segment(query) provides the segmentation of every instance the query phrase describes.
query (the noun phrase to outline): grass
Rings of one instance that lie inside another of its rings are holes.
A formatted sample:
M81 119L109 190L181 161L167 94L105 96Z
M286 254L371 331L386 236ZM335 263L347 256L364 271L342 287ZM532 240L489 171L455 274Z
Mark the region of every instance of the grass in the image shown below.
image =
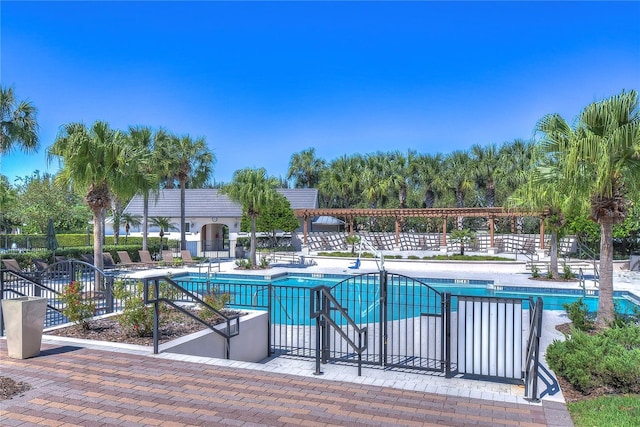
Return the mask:
M486 255L468 255L453 254L449 255L437 255L429 257L424 257L423 260L444 260L467 261L513 261L513 259L495 256Z
M636 394L630 394L628 395L610 395L568 403L567 406L576 427L636 427L640 425L640 395Z

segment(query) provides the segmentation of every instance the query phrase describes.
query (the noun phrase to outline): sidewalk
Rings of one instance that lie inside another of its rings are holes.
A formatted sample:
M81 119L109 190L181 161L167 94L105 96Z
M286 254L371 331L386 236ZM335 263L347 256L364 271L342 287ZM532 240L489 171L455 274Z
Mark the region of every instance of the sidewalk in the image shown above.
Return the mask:
M68 345L45 344L40 356L25 360L7 359L6 341L0 340L2 375L31 384L32 389L10 400L0 402L0 417L3 425L12 426L46 425L53 426L81 425L86 426L141 426L148 425L171 426L195 425L202 426L226 425L247 426L485 426L572 426L564 403L549 401L538 403L515 403L468 397L460 397L312 377L308 377L176 360L159 356L136 354L132 351L108 351Z

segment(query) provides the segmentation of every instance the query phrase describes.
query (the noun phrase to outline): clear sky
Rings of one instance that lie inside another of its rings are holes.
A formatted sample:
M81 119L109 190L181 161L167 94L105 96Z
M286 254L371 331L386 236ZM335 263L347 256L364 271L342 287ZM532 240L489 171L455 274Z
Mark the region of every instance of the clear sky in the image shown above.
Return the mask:
M124 1L102 2L16 2L0 1L1 37L1 84L14 87L18 98L31 100L39 110L41 146L37 154L26 156L16 151L2 157L2 171L11 181L37 171L56 173L57 163L47 165L46 152L62 124L80 121L89 125L100 119L121 130L133 125L161 126L175 133L204 136L217 158L213 177L216 182L229 182L235 170L246 167L265 167L270 175L285 177L292 154L314 146L318 156L329 161L346 154L413 149L421 153L447 153L476 144L498 143L531 137L535 122L547 113L560 113L571 122L587 104L629 89L640 90L640 2L214 2Z

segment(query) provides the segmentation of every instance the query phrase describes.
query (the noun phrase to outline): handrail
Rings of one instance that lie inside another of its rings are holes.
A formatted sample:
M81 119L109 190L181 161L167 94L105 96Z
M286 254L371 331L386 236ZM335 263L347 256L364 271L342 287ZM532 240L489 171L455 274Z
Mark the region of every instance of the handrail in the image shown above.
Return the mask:
M540 340L542 329L543 305L543 301L541 297L537 298L536 303L531 296L529 299L530 309L529 334L527 342L527 351L525 363L524 377L525 387L525 397L535 401L539 401L538 390L539 357L540 349Z
M578 246L579 251L585 253L588 258L592 262L594 273L594 282L596 287L598 286L600 275L599 277L599 272L597 264L598 264L598 260L596 252L580 241L580 239L576 237L577 248Z
M331 293L330 288L323 286L319 286L311 289L312 294L311 299L311 319L316 319L316 374L320 375L320 359L321 335L325 338L328 334L321 334L321 324L325 323L333 327L336 332L353 348L358 355L358 376L361 376L362 366L362 353L368 348L368 331L367 327L360 328L352 318L348 314L346 310L342 307ZM337 310L346 320L349 326L353 328L358 337L358 344L356 344L330 316L331 310Z
M362 246L364 245L366 249L372 251L375 256L380 259L380 263L376 258L376 264L378 267L379 271L384 271L384 255L377 249L363 236L357 236L360 238L359 245L359 257L361 256L362 250Z
M169 305L215 332L223 337L227 340L226 359L230 359L230 338L239 334L239 315L231 316L227 316L204 301L198 296L179 285L167 276L156 276L143 279L144 291L144 304L154 304L154 330L153 334L154 348L154 354L158 354L159 318L159 303L163 302ZM189 297L193 301L204 306L212 311L224 320L226 326L225 331L215 328L215 324L207 322L180 306L170 299L160 295L159 287L160 283L165 283ZM153 298L150 298L149 291L150 282L153 284ZM232 322L236 323L232 328Z
M291 320L293 319L289 313L288 312L280 297L274 292L273 295L286 315L287 319ZM255 291L252 297L252 304L254 307L258 305L257 302L257 297L259 292L267 291L268 293L269 289L270 288L267 288L263 289L259 289Z

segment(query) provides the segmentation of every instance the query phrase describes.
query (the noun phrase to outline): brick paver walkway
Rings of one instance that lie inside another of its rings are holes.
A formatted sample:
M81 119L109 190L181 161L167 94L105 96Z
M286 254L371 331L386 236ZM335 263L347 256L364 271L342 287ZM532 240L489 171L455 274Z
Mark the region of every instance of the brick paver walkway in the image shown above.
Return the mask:
M240 369L236 369L76 347L44 345L40 356L25 360L7 359L5 340L0 340L1 375L31 384L32 389L20 396L0 402L0 424L4 426L44 425L49 426L103 426L107 425L134 426L142 425L173 426L193 425L202 426L232 425L239 426L421 426L572 426L565 404L554 402L539 404L517 404L456 397L390 388Z

